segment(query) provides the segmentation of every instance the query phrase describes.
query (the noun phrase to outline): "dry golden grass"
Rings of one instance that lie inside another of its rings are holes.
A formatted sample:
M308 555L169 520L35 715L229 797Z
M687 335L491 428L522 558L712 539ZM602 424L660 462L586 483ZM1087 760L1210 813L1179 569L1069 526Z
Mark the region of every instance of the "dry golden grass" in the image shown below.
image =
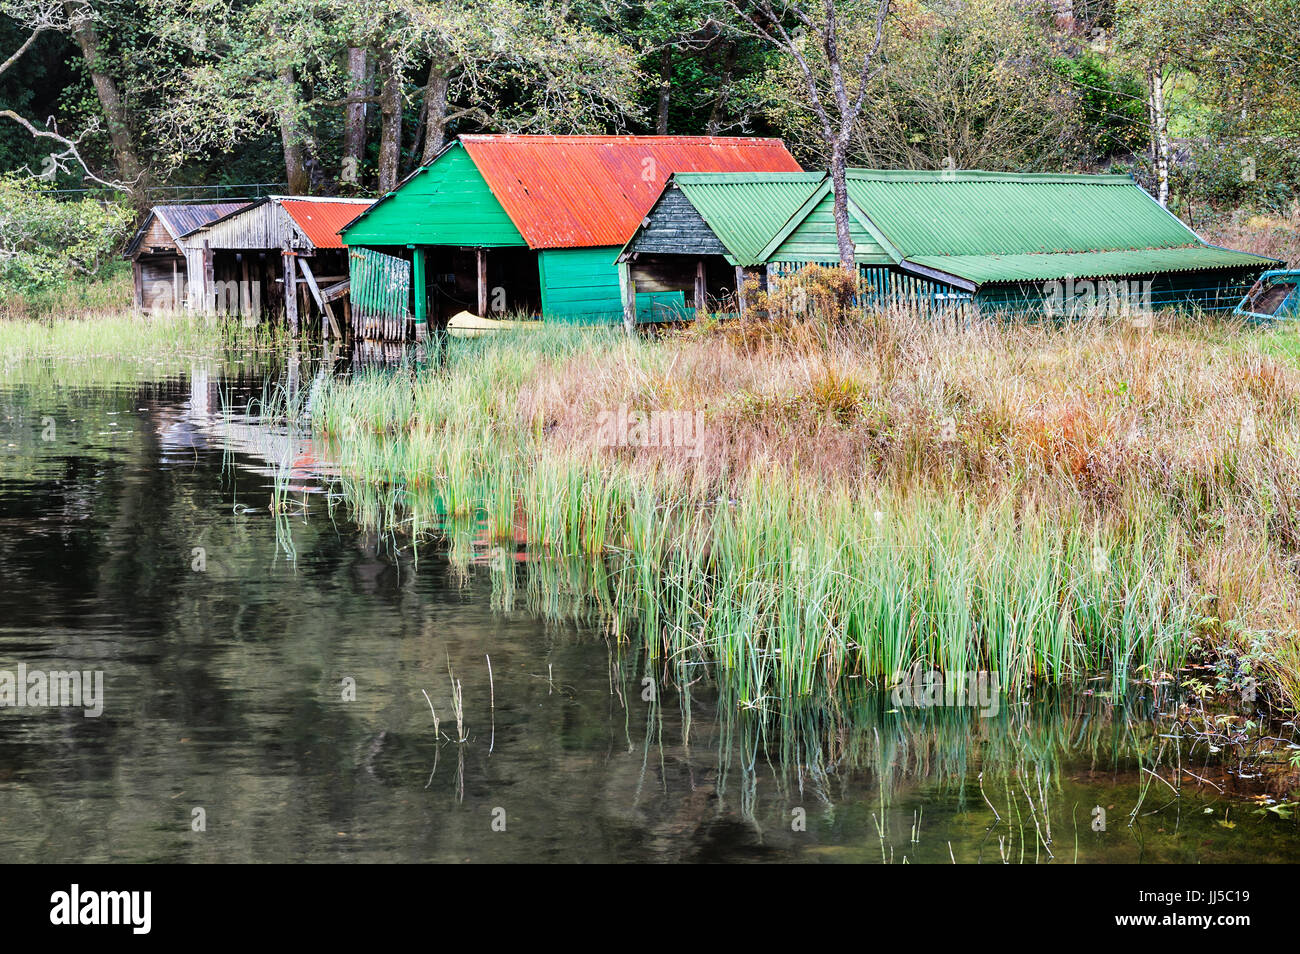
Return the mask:
M1277 258L1291 267L1300 267L1300 204L1295 204L1284 214L1280 214L1237 209L1223 215L1212 216L1200 230L1205 238L1213 244Z
M921 321L897 313L837 327L795 322L773 337L768 329L732 325L693 330L654 344L630 342L581 351L543 364L521 390L514 412L521 421L541 422L550 451L579 457L600 456L662 475L700 495L742 495L748 475L794 475L814 492L868 494L875 488L905 499L955 498L984 505L1011 499L1017 508L1072 514L1117 532L1156 517L1184 534L1188 578L1203 600L1205 623L1199 636L1208 655L1247 632L1270 649L1266 660L1293 700L1300 697L1296 635L1300 628L1300 370L1241 342L1240 328L1163 316L1149 329L1124 321L1082 321L1064 327ZM593 422L602 411L621 406L643 410L704 410L706 427L698 456L680 448L601 448Z

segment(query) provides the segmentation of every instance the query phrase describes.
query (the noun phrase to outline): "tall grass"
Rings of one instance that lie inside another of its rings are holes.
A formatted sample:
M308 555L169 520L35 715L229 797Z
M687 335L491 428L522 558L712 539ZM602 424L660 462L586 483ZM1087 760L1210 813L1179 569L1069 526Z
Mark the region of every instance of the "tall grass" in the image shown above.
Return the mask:
M448 344L429 364L325 383L312 403L312 425L335 446L348 499L363 522L428 534L452 520L477 520L476 538L453 552L467 562L477 548L525 545L534 558L598 564L607 592L590 594L608 610L618 636L643 640L656 659L685 675L701 661L723 668L747 705L794 696L853 677L888 682L916 662L951 670L993 669L1012 687L1108 672L1157 679L1195 653L1224 653L1240 633L1264 634L1272 670L1292 693L1296 678L1280 660L1295 649L1300 383L1295 370L1234 341L1235 329L1163 319L1150 331L1096 320L1056 329L977 322L953 328L896 316L867 316L833 333L812 325L775 338L723 328L652 341L572 329ZM598 419L617 407L704 412L706 429L694 447L602 446Z
M111 264L101 275L78 278L54 283L47 287L32 289L16 288L0 285L0 321L28 321L58 318L80 318L113 317L129 309L133 298L132 269L129 263L119 261Z
M280 347L284 342L283 331L269 324L252 327L214 317L179 314L152 317L126 312L103 317L9 320L0 322L0 367L11 368L21 362L54 361L61 365L78 363L129 362L153 360L174 362L188 357L213 356L230 351L266 350Z

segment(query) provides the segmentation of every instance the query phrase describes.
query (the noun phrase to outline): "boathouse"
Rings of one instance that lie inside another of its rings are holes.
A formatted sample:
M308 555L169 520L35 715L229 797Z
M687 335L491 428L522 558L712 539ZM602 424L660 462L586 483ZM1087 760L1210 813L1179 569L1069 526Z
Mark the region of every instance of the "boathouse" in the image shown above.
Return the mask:
M779 140L729 137L464 135L343 228L343 242L349 247L354 303L354 327L363 338L382 333L387 314L407 307L417 326L442 327L452 315L466 310L481 316L526 314L573 322L611 322L621 320L623 309L616 256L661 192L668 177L677 172L800 172L800 167ZM681 291L644 291L636 296L636 315L642 321L680 317L684 303Z
M1233 308L1263 269L1275 264L1271 258L1209 245L1126 175L1034 174L942 170L936 171L850 169L847 177L857 262L874 302L928 306L976 305L981 311L1065 314L1094 308L1192 306L1214 311ZM828 180L774 236L760 254L771 274L785 274L811 263L839 263L830 184Z
M123 257L132 263L135 309L144 311L177 310L184 308L202 309L201 298L191 298L191 292L202 290L203 258L201 245L192 238L197 231L215 220L245 207L248 202L211 202L157 205L149 211L126 247Z
M826 180L824 173L786 172L726 172L722 173L674 173L618 256L622 300L627 303L632 295L677 293L681 298L681 317L691 317L701 309L723 314L738 313L743 305L742 289L747 278L761 276L764 250L776 233L798 212Z
M190 235L201 257L198 300L205 302L206 310L258 319L267 315L282 315L296 335L301 321L318 320L327 335L342 336L347 306L347 254L339 234L341 227L370 205L372 200L272 195L216 219Z

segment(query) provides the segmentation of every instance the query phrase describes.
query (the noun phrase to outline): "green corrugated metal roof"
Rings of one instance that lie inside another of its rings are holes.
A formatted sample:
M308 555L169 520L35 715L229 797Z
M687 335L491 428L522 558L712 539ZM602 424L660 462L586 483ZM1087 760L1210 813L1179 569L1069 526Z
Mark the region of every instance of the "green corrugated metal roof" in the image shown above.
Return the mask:
M1266 265L1271 259L1208 246L1189 228L1160 205L1128 176L1108 175L1000 173L980 171L848 170L849 196L904 260L980 283L1043 280L1068 277L1098 277Z
M731 264L746 266L761 264L764 247L791 217L813 194L825 179L825 173L751 173L676 173L672 179L730 253Z
M931 255L958 256L1009 256L1048 253L1157 249L1200 244L1200 238L1126 176L1098 176L990 173L985 172L849 170L849 195L908 260Z
M1047 280L1068 277L1081 278L1136 275L1170 272L1268 265L1273 260L1252 254L1203 245L1194 245L1174 248L1154 248L1087 252L1002 255L930 255L908 256L907 261L967 279L976 283Z

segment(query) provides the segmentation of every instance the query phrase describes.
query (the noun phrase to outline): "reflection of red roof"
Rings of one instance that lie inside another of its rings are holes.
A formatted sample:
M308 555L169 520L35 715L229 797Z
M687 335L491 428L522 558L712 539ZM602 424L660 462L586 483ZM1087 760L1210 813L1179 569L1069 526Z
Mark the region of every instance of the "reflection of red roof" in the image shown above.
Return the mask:
M463 135L459 138L495 196L532 248L620 245L626 241L657 198L670 174L677 172L798 172L802 169L779 140L735 137Z
M356 201L322 200L303 198L285 198L280 200L282 206L316 248L344 248L338 231L369 206L370 200Z

